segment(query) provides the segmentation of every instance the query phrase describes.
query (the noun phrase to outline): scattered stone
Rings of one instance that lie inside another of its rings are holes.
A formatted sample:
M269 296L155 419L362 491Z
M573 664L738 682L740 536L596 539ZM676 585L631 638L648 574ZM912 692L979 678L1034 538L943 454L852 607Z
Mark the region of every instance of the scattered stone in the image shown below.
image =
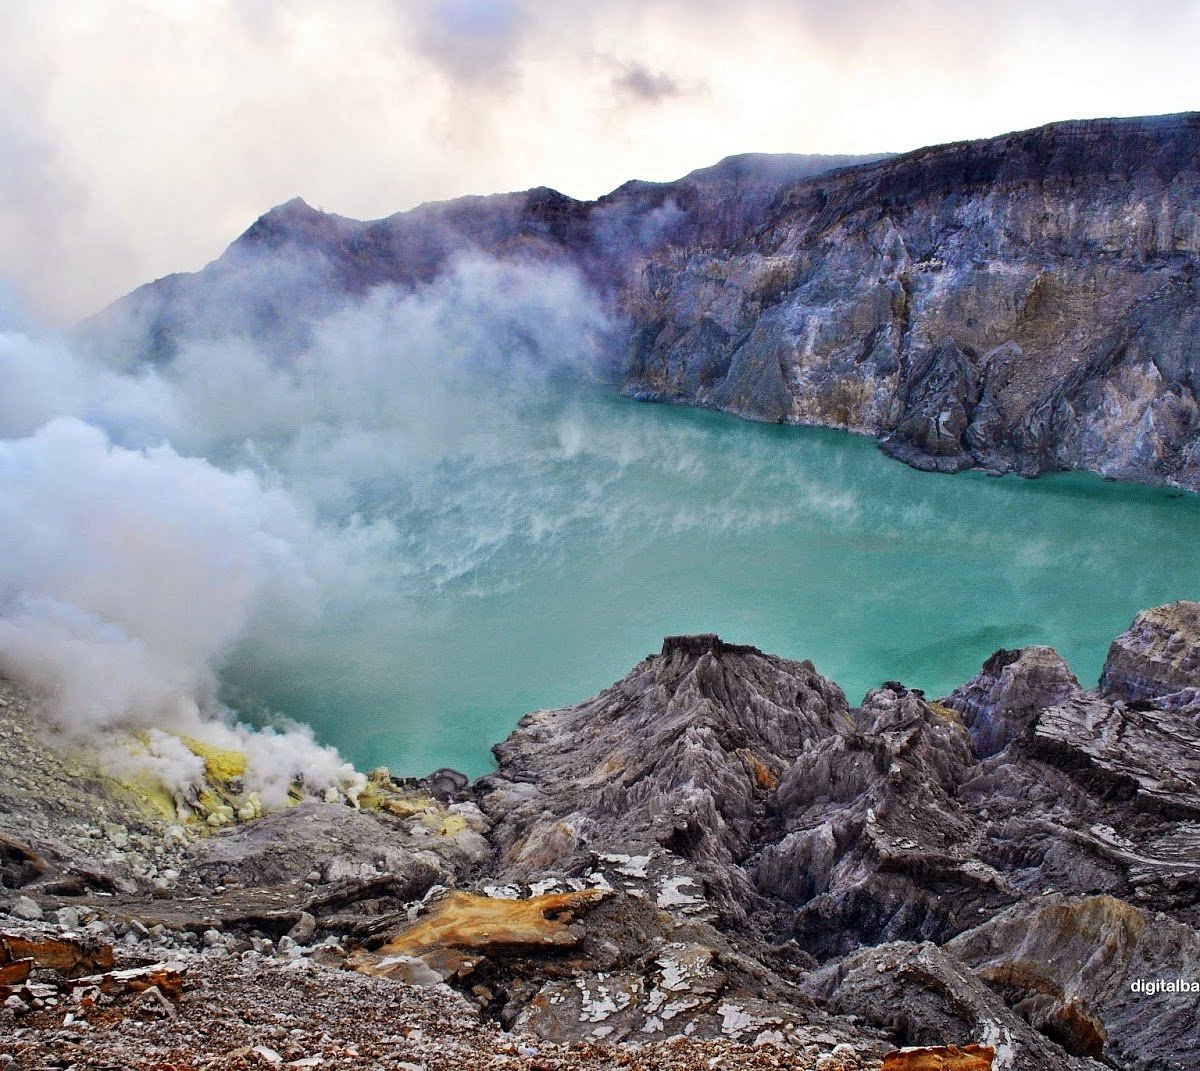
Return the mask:
M429 986L443 984L444 977L423 960L417 957L401 954L388 954L381 958L372 970L363 972L385 976L408 985L417 986ZM362 970L362 960L354 960L355 969Z
M162 992L157 985L151 985L139 992L135 1001L142 1006L149 1006L156 1012L174 1018L177 1014L173 1005Z
M29 896L22 895L17 898L10 908L10 913L18 918L31 921L42 920L44 912L40 905Z
M129 846L129 832L125 826L115 823L105 822L100 827L103 834L115 848L122 850Z
M316 927L316 918L307 911L302 911L297 921L287 935L299 945L306 945L310 943L314 935Z

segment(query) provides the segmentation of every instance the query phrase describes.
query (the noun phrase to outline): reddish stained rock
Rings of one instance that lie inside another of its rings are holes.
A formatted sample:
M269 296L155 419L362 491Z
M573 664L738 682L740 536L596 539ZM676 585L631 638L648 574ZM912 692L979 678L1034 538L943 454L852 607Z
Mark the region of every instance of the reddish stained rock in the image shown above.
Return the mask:
M110 970L114 965L114 956L112 948L103 942L48 937L43 939L32 939L13 934L0 934L0 966L29 958L37 967L53 969L67 977L79 974Z
M881 1071L992 1071L995 1052L994 1047L971 1044L962 1047L954 1046L922 1047L896 1050L885 1055Z
M0 987L4 987L21 984L27 980L33 966L33 959L22 959L11 962L0 964Z

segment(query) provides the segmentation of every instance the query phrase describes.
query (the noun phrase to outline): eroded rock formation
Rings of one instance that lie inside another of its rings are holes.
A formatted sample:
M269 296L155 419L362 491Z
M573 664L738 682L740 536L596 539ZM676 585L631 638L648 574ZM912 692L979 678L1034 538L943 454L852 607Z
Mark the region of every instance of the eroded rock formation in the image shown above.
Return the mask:
M460 991L487 1018L559 1059L577 1042L595 1046L592 1062L686 1036L713 1060L724 1054L781 1051L798 1067L978 1067L1021 1071L1184 1070L1200 1047L1195 1001L1200 988L1200 737L1194 681L1196 603L1146 610L1113 646L1101 689L1086 692L1050 648L997 652L974 679L940 702L890 681L855 707L813 667L705 636L674 637L598 697L569 708L531 713L497 750L498 770L471 786L444 770L422 784L371 776L359 807L314 803L186 836L168 858L180 873L168 890L129 860L140 840L98 862L80 852L75 801L51 809L4 792L5 902L14 924L4 946L6 983L21 1008L39 999L36 955L54 955L58 970L81 971L97 940L114 939L120 970L179 962L172 978L201 980L233 955L319 973L350 966L380 984ZM28 752L34 733L13 721L15 745ZM119 1004L135 987L97 992Z
M753 235L736 248L696 250L653 264L652 301L639 306L626 389L651 397L710 405L758 419L844 427L878 436L891 455L922 468L952 471L974 466L1029 475L1060 468L1088 469L1116 477L1200 487L1195 369L1199 332L1197 282L1200 117L1192 115L1148 120L1066 123L984 141L942 146L804 181L783 194Z
M1110 648L1100 683L1101 693L1129 700L1137 700L1168 695L1200 687L1200 603L1177 602L1168 605L1145 610L1137 615L1129 630L1116 638Z
M968 729L977 754L983 758L996 754L1025 732L1045 708L1078 696L1082 691L1076 678L1067 665L1051 647L1031 646L1017 651L999 650L991 657L974 680L962 686L944 700L945 705L959 713Z

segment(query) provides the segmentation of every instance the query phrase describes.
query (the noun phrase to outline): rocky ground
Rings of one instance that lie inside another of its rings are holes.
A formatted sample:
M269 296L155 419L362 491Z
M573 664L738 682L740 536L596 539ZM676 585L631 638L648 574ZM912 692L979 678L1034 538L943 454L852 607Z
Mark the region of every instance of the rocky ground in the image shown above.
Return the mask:
M108 779L65 741L49 739L33 700L0 681L0 1047L0 1064L23 1068L479 1067L564 1068L916 1068L1182 1071L1195 1066L1200 1040L1200 812L1200 605L1180 603L1144 612L1114 644L1099 689L1086 692L1051 648L996 652L976 678L937 702L892 681L855 706L812 667L704 636L674 638L599 696L569 709L533 712L497 750L498 770L472 785L448 770L418 782L372 773L358 804L309 801L260 817L214 765L207 803L165 814L159 793Z
M678 1071L723 1066L763 1069L784 1067L850 1071L866 1066L848 1052L807 1060L785 1057L775 1048L678 1039L674 1044L616 1050L588 1043L554 1044L532 1035L507 1033L480 1018L476 1007L444 986L421 989L344 971L308 955L275 957L248 950L239 954L164 947L160 939L142 939L122 952L123 959L169 954L186 982L178 1000L146 990L139 994L84 994L44 999L40 1008L14 1011L18 998L9 997L0 1034L0 1063L16 1068L92 1068L116 1071L165 1071L169 1068L232 1071L278 1067L339 1069L386 1068L398 1071L459 1071L463 1069L613 1069Z

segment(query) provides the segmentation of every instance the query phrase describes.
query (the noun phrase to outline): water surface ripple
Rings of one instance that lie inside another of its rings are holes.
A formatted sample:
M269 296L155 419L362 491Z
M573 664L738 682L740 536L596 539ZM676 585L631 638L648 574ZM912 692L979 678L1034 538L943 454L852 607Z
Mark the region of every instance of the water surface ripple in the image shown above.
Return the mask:
M447 764L477 775L491 766L490 750L526 711L580 701L618 678L670 633L711 632L788 657L810 659L858 702L865 690L892 678L939 696L973 675L994 649L1041 642L1057 647L1087 686L1095 683L1109 642L1142 606L1200 596L1200 499L1166 490L1116 484L1076 473L1035 480L923 474L883 457L870 440L839 432L752 424L715 413L634 403L597 390L544 398L521 406L478 437L419 466L388 466L356 505L366 519L395 525L395 558L387 584L326 614L319 627L295 637L290 651L249 641L236 652L224 674L229 694L243 708L260 704L307 722L360 766L387 764L397 773L419 774Z

